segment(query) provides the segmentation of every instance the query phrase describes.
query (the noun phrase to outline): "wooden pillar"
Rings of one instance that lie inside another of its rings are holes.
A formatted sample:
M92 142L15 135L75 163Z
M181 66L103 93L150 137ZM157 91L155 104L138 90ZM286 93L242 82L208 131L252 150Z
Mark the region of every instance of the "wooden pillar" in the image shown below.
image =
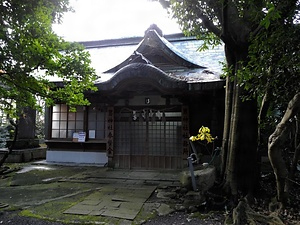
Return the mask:
M183 161L183 166L187 166L187 159L189 155L189 110L188 106L184 105L183 107L182 105L182 127L183 145L183 151L182 155Z
M113 106L109 106L107 110L106 123L107 124L106 129L107 127L106 134L107 143L106 147L106 151L108 158L108 166L110 167L114 167L113 163L114 147L114 108Z

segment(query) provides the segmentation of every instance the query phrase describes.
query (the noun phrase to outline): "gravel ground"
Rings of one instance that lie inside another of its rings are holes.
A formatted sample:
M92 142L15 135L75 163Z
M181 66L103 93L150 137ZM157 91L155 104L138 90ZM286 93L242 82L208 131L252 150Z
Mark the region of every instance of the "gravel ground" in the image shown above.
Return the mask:
M7 225L65 225L67 224L57 222L53 222L45 220L37 219L28 217L24 217L16 215L16 213L2 212L0 212L0 224Z
M153 218L155 219L150 220L143 224L144 225L220 225L224 223L224 219L222 215L215 215L211 217L205 219L201 219L196 217L193 217L193 214L187 214L183 212L177 212L164 216L160 216Z
M155 218L144 223L142 224L145 225L219 225L223 224L223 217L220 215L214 215L213 217L205 219L193 218L192 214L187 214L183 212L177 212L164 216L159 216ZM7 225L66 225L65 223L55 222L44 220L27 217L25 217L19 216L14 213L13 214L8 212L0 212L0 224Z

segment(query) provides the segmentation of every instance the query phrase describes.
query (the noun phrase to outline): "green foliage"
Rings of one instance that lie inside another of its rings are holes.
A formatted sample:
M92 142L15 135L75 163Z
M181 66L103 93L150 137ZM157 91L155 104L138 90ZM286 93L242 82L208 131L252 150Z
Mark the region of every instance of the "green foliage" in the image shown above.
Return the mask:
M200 34L196 35L196 38L204 41L202 45L198 48L198 51L203 51L211 49L209 48L214 48L214 47L222 44L220 39L216 37L213 33L202 33L204 34Z
M294 23L294 19L299 9L299 5L289 9L288 13L277 12L276 15L281 14L281 16L275 16L265 24L265 28L259 33L251 38L251 43L249 50L249 62L242 72L241 81L241 85L244 85L250 95L261 97L266 93L270 93L269 97L273 108L279 111L285 109L288 102L299 90L300 76L300 47L298 43L300 34L300 28L299 23Z
M76 105L86 105L88 103L83 94L84 91L95 90L93 83L96 77L94 69L90 67L90 63L89 54L78 44L66 42L52 31L52 23L61 21L63 13L71 10L68 5L69 0L29 0L25 1L19 0L7 0L0 3L0 79L0 109L11 115L15 113L16 101L20 107L27 106L38 109L40 107L36 99L40 96L49 106L57 101L62 101L71 106ZM62 87L56 87L51 81L57 80L62 83Z
M254 97L261 98L268 90L272 90L271 100L273 103L273 110L282 110L290 99L299 89L300 78L299 51L300 45L297 43L300 35L299 28L299 17L300 7L299 1L289 0L283 3L282 1L258 1L254 0L246 1L222 1L218 0L208 1L187 0L183 1L174 0L170 0L170 9L172 16L178 20L178 22L186 35L195 35L200 39L204 40L204 44L198 50L206 50L208 46L215 45L223 41L229 54L226 54L227 58L228 68L224 68L224 76L230 76L232 81L237 78L238 83L245 91L243 96L244 100Z
M0 149L5 148L6 148L6 140L8 139L9 135L9 133L6 127L1 126L0 129Z
M44 119L45 115L45 111L43 110L42 111L38 111L36 112L35 129L35 135L38 140L44 140L45 136L45 123ZM45 106L43 101L39 101L38 105L39 104L44 109L44 105Z
M268 29L270 25L273 22L271 21L275 21L280 18L281 18L280 13L276 8L274 4L270 2L268 3L267 4L267 9L266 7L267 12L265 17L262 21L261 19L260 25L266 27L264 28Z
M173 18L177 19L177 21L186 36L195 36L199 39L204 41L202 45L199 48L200 51L206 50L210 47L219 45L221 44L221 40L219 36L209 30L201 18L205 15L210 19L211 19L216 27L220 28L220 22L218 17L214 14L214 10L204 1L196 1L192 0L182 1L170 0L170 12ZM215 6L220 5L220 3L215 0Z
M270 96L271 107L267 112L277 116L267 117L274 121L289 101L299 90L300 77L299 52L299 0L278 1L260 0L239 1L219 0L170 0L173 16L177 18L182 29L186 30L186 34L199 35L212 40L219 39L224 42L227 63L230 68L226 70L232 82L227 88L225 113L223 145L222 149L223 163L222 168L226 181L223 187L229 189L234 196L245 188L252 193L252 188L258 184L258 177L252 176L257 173L255 165L257 158L257 108L254 102L256 96L260 100L267 92ZM242 94L247 101L241 103L237 100ZM260 120L265 115L266 109L262 108ZM263 105L268 108L268 103ZM249 179L244 179L245 175ZM282 190L277 189L278 193Z

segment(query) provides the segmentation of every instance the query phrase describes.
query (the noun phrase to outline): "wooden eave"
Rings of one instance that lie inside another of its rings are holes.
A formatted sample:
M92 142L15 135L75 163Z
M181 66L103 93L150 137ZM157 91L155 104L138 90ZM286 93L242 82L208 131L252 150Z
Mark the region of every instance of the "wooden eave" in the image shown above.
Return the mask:
M119 95L123 92L132 92L139 93L153 91L157 91L164 94L171 94L178 93L178 91L184 91L188 89L187 83L184 81L170 76L163 71L156 67L150 64L140 63L132 63L125 66L116 72L112 78L107 81L96 84L97 87L100 93L115 95Z

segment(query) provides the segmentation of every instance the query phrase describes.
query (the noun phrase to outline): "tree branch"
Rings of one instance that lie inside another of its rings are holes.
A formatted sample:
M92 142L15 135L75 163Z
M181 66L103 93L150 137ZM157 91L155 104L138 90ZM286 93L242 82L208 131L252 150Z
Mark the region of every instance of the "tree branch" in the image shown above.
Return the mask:
M14 79L8 79L13 77L13 74L12 73L8 73L4 72L6 73L1 73L1 75L7 74L10 77L8 78L4 76L1 76L1 79L5 80L13 85L17 88L21 90L23 90L33 94L37 94L37 92L40 96L44 97L48 97L48 95L47 95L43 93L42 93L33 87L34 86L29 87L25 87L21 84L23 83L16 83Z
M209 17L203 13L203 11L199 9L197 12L198 12L197 15L202 21L203 24L205 28L209 30L209 31L213 33L223 41L225 41L222 38L222 33L220 29L215 25L213 23L211 19L209 19Z
M274 171L276 177L277 189L277 194L278 200L284 204L286 203L288 190L286 190L287 185L287 181L286 181L288 174L281 152L281 147L285 140L288 133L289 127L290 125L289 120L294 116L300 111L300 93L299 91L288 104L286 111L280 123L276 127L275 131L273 133L269 138L268 147L268 153L269 159Z

